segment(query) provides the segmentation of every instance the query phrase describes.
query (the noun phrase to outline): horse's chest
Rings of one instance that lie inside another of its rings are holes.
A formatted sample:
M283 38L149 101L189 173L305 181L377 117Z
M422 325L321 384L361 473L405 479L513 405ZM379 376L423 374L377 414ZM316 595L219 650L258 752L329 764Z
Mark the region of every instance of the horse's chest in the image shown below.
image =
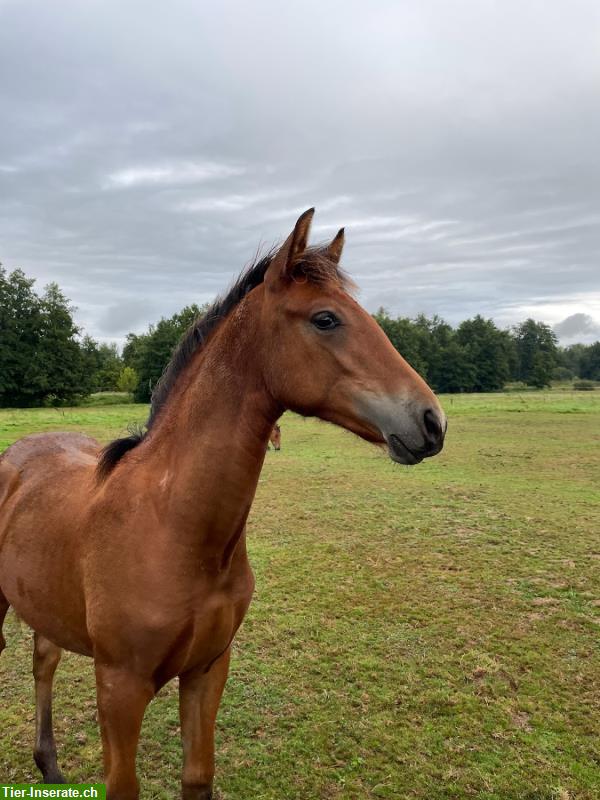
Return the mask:
M176 641L163 666L165 678L196 668L209 669L212 664L229 646L244 617L252 596L253 584L249 582L245 587L237 587L237 591L213 591L198 599L184 629L180 631Z

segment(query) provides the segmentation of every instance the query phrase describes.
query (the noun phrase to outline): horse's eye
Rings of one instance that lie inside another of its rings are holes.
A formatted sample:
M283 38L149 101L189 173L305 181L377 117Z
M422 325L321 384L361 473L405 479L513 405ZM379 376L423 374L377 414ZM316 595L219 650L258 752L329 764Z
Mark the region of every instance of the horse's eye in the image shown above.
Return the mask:
M323 331L332 330L340 325L341 321L336 316L333 312L327 311L323 311L314 315L311 320L312 324L318 329Z

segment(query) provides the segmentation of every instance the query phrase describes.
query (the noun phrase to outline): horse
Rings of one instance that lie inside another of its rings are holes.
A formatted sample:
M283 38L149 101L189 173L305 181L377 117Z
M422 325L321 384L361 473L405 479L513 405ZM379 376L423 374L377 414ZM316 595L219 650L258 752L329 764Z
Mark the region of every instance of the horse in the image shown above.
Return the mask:
M304 212L283 244L247 268L228 291L184 335L154 393L146 428L102 447L93 439L77 433L31 434L12 445L0 459L0 626L10 605L33 630L36 719L34 758L46 783L62 783L52 726L52 682L63 648L93 658L105 778L108 800L137 800L140 792L135 763L144 710L161 687L178 676L183 765L180 791L183 800L208 800L213 796L215 719L228 673L231 643L252 599L254 579L246 551L246 525L273 426L286 409L334 423L385 449L396 463L413 465L441 451L447 424L443 410L430 388L398 353L372 317L352 298L350 281L339 266L344 240L343 228L326 246L307 245L314 208Z
M281 430L280 425L276 423L273 427L269 437L269 444L272 444L274 451L279 451L281 448ZM269 445L267 449L270 449Z

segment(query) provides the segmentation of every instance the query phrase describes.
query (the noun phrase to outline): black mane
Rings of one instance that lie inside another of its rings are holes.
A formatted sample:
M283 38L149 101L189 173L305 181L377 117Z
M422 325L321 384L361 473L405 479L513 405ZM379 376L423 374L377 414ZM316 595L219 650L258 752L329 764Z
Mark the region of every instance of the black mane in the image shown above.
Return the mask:
M243 299L249 292L263 282L266 271L272 260L273 253L270 253L242 273L235 283L224 297L218 297L205 313L197 318L183 335L152 394L150 415L146 426L149 430L165 403L174 384L197 350L203 347L208 337L218 325Z
M219 324L243 299L247 294L264 281L265 274L277 251L272 249L268 254L243 271L226 295L217 298L207 311L193 322L176 347L170 360L152 393L150 415L144 428L130 429L130 435L110 442L101 452L97 469L97 474L100 481L105 479L125 454L136 447L148 434L165 404L173 387L197 350L203 347L207 339ZM328 279L333 279L346 286L348 282L344 275L330 259L325 256L322 248L310 248L303 255L296 268L310 282L322 282Z

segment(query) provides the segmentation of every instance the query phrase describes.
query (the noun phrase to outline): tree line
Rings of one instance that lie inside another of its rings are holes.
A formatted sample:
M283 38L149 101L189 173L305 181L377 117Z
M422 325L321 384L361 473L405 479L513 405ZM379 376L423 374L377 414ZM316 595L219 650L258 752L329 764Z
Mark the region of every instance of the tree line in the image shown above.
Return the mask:
M421 314L414 319L403 317L394 318L381 308L374 317L397 349L415 369L421 373L437 392L489 392L502 390L508 382L520 382L532 387L543 388L553 381L567 381L575 378L600 381L600 341L590 345L577 344L559 348L556 335L548 325L530 318L510 329L499 329L492 320L478 315L454 328L436 316L430 319Z
M56 283L50 283L40 295L34 290L34 281L18 269L8 274L0 264L0 406L9 407L76 404L93 392L122 391L132 393L137 402L147 402L182 334L205 308L192 304L171 317L150 325L145 333L128 335L121 354L115 344L100 344L82 332L73 319L74 309ZM509 330L499 329L493 321L478 315L454 328L439 317L394 317L382 308L373 316L400 353L437 392L497 392L514 380L540 389L554 380L586 379L600 382L600 341L590 345L577 344L564 348L558 346L556 335L547 324L529 319Z

